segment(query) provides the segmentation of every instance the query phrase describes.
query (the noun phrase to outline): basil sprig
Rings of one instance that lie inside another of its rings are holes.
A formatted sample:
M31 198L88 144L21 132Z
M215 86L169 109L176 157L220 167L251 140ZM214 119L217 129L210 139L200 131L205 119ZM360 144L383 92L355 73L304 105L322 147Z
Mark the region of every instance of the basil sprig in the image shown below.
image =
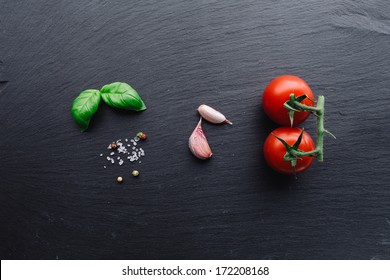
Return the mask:
M88 128L91 118L97 111L101 98L108 105L117 108L138 111L142 111L147 108L136 90L126 83L116 82L103 86L101 90L89 89L84 91L73 101L72 106L71 113L74 120L80 128L82 132Z

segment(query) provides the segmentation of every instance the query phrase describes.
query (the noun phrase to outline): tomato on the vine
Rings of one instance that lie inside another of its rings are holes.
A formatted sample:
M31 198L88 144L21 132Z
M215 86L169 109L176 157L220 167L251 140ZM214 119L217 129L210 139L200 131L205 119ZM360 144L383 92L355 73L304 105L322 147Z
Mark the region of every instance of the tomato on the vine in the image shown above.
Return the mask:
M297 97L305 95L309 98L304 99L301 103L309 106L313 106L314 95L306 82L299 77L288 75L284 76L280 76L271 81L265 89L262 100L264 110L269 117L275 122L284 126L290 126L291 122L290 123L289 111L283 106L285 102L289 100L291 92ZM308 117L310 113L303 111L301 112L295 112L293 126L299 125L301 123Z
M284 157L286 153L286 149L282 142L274 136L277 136L285 141L288 145L293 146L299 137L302 131L302 129L294 127L293 128L287 127L281 127L276 129L271 133L270 133L265 142L263 150L265 159L268 165L275 170L282 173L287 174L294 174L294 169L292 166L290 161L286 161ZM310 135L305 131L303 131L301 143L299 144L298 149L303 152L309 152L315 149L315 145ZM309 156L305 156L297 160L295 168L295 173L299 173L305 171L312 164L313 158Z

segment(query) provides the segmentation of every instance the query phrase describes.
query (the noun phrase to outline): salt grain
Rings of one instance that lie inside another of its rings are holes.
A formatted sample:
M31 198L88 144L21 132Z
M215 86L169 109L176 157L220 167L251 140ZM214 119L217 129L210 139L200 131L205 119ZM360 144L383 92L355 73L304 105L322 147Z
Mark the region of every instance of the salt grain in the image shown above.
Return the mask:
M110 155L114 155L115 153L116 152L111 152Z
M101 158L103 155L104 154L100 154Z

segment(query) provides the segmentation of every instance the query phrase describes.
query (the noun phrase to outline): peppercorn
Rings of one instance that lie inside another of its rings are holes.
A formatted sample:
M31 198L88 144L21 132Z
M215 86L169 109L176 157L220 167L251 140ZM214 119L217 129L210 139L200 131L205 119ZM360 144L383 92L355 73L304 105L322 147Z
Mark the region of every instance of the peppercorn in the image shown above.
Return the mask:
M137 170L133 170L132 173L133 176L135 177L139 176L139 171Z
M110 146L112 150L113 149L116 149L117 147L117 146L116 142L112 142Z
M143 140L144 140L148 137L147 136L145 133L141 132L138 132L140 133L137 133L137 137Z
M118 178L117 176L117 182L120 183L124 180L123 179L120 175Z

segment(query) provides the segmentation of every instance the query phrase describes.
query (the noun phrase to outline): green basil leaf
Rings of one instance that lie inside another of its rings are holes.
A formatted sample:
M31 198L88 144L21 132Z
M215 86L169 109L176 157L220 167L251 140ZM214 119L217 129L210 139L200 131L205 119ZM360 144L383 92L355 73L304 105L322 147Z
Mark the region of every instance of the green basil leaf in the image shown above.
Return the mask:
M71 113L74 120L78 125L80 127L81 131L85 131L88 127L91 119L97 110L100 102L101 98L99 90L89 89L80 93L80 95L73 101L72 106Z
M106 104L112 107L129 110L142 111L146 109L145 105L141 98L135 89L133 89L129 84L118 82L116 82L103 86L100 91L103 99Z

